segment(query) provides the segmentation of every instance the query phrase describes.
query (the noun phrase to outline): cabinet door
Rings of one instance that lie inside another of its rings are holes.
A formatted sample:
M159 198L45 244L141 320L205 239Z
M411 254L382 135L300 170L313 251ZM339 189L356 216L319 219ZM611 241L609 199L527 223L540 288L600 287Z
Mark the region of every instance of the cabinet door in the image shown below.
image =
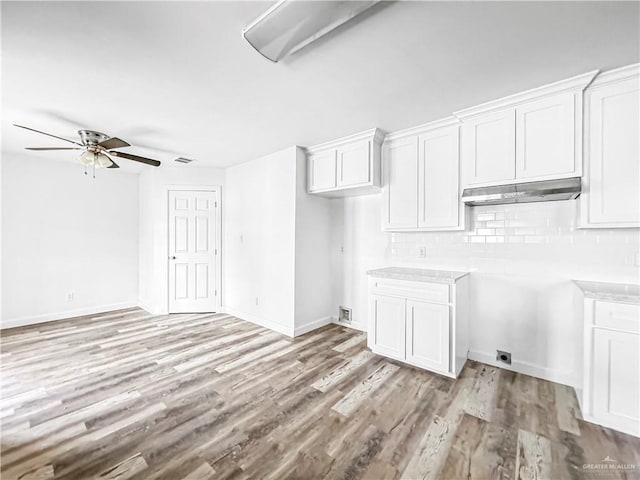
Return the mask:
M499 183L515 179L515 109L509 109L505 111L484 115L466 120L462 127L462 146L464 185Z
M609 427L640 435L640 366L639 362L640 342L640 336L632 333L594 328L593 357L593 415L596 420Z
M450 367L450 319L449 306L408 300L406 311L407 322L406 349L406 360L427 369L442 372L448 372Z
M567 93L530 102L516 108L516 179L540 179L581 174L575 151L575 100L574 93Z
M336 188L336 150L332 149L324 152L320 152L309 156L309 170L310 174L309 179L309 192L333 188Z
M337 186L341 187L352 186L367 184L371 181L371 142L366 141L338 148L337 153Z
M586 203L586 225L604 225L627 227L640 226L640 132L640 80L636 77L625 81L596 88L587 93L588 122L586 126L588 141L586 147L588 158L588 192L582 201Z
M383 147L384 177L383 199L384 203L383 229L413 229L417 228L418 210L418 142L417 137L413 137L388 144Z
M459 126L445 128L419 136L419 188L418 227L428 228L449 227L456 227L459 223L460 204L459 191Z
M373 333L374 337L373 342L373 348L375 352L383 355L402 360L405 358L405 308L406 300L399 298L374 295L372 297Z

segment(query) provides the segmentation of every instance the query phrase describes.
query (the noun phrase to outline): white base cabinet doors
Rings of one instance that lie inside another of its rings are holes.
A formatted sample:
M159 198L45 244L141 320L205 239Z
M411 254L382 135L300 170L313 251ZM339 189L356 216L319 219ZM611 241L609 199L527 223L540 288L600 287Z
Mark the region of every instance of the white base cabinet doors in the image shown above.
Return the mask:
M368 345L374 353L391 358L431 371L454 378L459 374L467 358L468 345L467 295L468 297L467 277L462 277L453 284L439 284L416 281L404 281L384 278L370 277L370 303Z
M585 303L585 351L583 413L585 420L618 430L636 436L640 436L640 305L635 305L600 301L586 298Z
M372 298L373 305L372 312L373 313L371 334L374 338L377 353L393 358L401 360L405 358L405 334L404 323L406 303L405 299L378 295L374 295Z
M587 90L585 94L585 175L583 179L583 191L580 198L581 228L611 228L640 227L640 65L637 64L601 74Z
M450 306L410 300L406 301L406 361L432 371L443 372L449 372L450 356Z

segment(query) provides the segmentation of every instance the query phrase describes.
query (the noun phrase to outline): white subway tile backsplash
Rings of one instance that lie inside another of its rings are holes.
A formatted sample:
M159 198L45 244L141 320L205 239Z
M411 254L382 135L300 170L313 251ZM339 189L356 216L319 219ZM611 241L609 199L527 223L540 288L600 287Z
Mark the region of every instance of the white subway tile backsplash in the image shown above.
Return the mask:
M604 275L611 279L618 275L629 277L638 274L638 263L640 259L640 233L638 229L596 230L576 229L576 201L562 201L498 206L473 207L468 210L470 229L464 232L396 233L391 234L391 258L400 264L435 267L442 266L452 269L478 270L503 274L517 274L564 275L568 278L590 278L597 279ZM419 247L426 247L426 258L415 258Z
M487 221L486 223L486 227L493 228L501 228L505 226L505 222L502 220L495 220L493 221Z

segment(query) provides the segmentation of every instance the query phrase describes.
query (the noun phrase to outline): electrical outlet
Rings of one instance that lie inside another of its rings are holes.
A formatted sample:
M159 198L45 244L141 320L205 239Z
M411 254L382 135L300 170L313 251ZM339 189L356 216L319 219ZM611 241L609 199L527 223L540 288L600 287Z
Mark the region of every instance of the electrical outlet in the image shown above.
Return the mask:
M75 292L69 292L67 295L67 301L72 302L70 301L74 301L75 294L73 293Z
M418 252L418 256L421 258L425 258L426 256L426 247L419 247Z
M502 363L506 364L511 365L511 353L509 352L497 350L496 360Z

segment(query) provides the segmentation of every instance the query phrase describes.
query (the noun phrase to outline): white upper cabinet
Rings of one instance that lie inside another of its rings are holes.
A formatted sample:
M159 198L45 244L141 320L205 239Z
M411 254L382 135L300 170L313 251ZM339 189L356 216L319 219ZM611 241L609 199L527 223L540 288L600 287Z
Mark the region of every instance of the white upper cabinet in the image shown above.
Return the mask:
M581 228L640 227L640 65L636 64L601 74L585 92L585 173L583 181L583 192L580 198Z
M580 159L575 153L575 146L576 128L580 128L582 123L575 115L575 93L565 93L530 102L516 108L516 179L541 179L547 177L554 178L567 175L580 176Z
M418 210L418 141L416 137L410 137L393 142L385 143L383 147L383 177L384 181L383 208L383 230L404 230L417 228Z
M332 189L336 187L336 150L334 149L320 152L308 156L308 161L310 189L315 191L322 190Z
M464 228L464 207L460 200L459 163L459 123L454 117L388 135L383 146L383 231L422 231L459 230Z
M334 197L373 193L380 191L381 177L380 167L381 157L381 146L384 135L379 129L372 129L361 133L305 149L307 153L308 177L308 193L317 194Z
M462 154L465 161L464 169L465 175L464 180L466 185L484 184L499 181L512 180L515 176L515 109L508 110L484 115L470 119L462 124Z
M459 129L457 125L437 129L419 136L418 191L419 191L418 228L456 228L460 226L461 206L459 191Z
M461 130L463 185L477 187L582 176L582 99L583 91L596 75L597 70L575 77L457 112L453 114L463 122Z
M371 178L371 154L370 156L371 143L369 140L360 142L344 146L337 149L337 186L341 187L367 184Z

